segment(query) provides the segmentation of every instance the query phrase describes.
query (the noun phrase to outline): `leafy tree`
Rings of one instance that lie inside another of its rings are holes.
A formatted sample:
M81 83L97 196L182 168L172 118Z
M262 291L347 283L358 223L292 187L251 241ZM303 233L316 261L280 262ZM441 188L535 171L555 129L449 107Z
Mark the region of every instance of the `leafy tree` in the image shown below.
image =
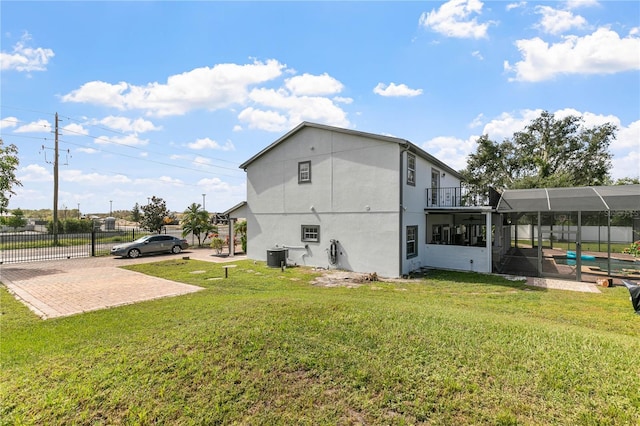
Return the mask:
M131 220L134 222L140 222L141 220L141 212L140 207L138 203L136 203L133 208L131 212Z
M57 229L62 229L64 234L77 233L91 233L93 226L93 221L84 220L73 218L65 219L62 223L62 227Z
M161 233L163 227L166 223L166 219L172 217L166 206L166 202L161 198L153 196L148 204L141 207L142 213L140 224L142 228L152 232Z
M54 232L54 226L53 228L54 223L53 220L49 220L46 225L47 231L49 234L53 234ZM64 229L63 227L63 223L59 218L57 222L56 232L59 232Z
M19 159L17 155L18 150L16 146L12 144L5 146L3 141L0 137L0 212L5 212L8 205L10 196L16 193L11 189L16 186L22 186L21 182L17 180L15 173L19 163Z
M520 132L516 132L511 139L507 139L500 143L491 140L485 135L479 138L477 151L469 156L466 169L462 173L468 183L481 188L491 187L498 190L522 188L586 186L606 184L610 179L611 155L607 149L614 138L617 127L608 123L590 128L584 127L582 117L570 116L557 120L554 114L544 111Z
M209 233L214 229L214 225L210 222L209 213L205 210L201 208L201 204L193 203L184 211L182 222L182 236L184 237L191 233L198 239L198 246L200 246ZM204 238L200 238L202 234L204 234Z
M27 220L24 216L24 212L19 208L12 211L12 216L7 217L5 222L7 226L14 228L15 231L18 228L23 227L27 224Z
M616 180L614 184L615 185L623 185L640 184L640 177L630 178L632 177L624 177L626 178L621 178Z

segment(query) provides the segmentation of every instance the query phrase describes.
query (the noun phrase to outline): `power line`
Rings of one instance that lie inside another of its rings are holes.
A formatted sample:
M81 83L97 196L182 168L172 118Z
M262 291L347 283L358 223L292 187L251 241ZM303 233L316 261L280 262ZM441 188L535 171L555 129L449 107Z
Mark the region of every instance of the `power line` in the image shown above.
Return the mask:
M167 166L175 168L183 169L195 172L204 173L210 174L216 176L221 176L234 178L238 178L240 176L235 176L222 174L209 171L201 170L187 167L144 158L136 157L136 156L119 153L97 148L89 147L85 145L76 144L68 141L60 140L63 142L71 145L93 149L97 150L97 151L115 155L133 159Z
M236 178L240 176L235 176L182 166L160 161L128 155L121 153L84 145L76 144L67 140L59 140L61 142L76 146L93 149L97 151L133 159L191 171L194 172L211 174L217 176ZM70 129L62 129L62 133L71 133L94 139L94 140L125 147L147 153L148 152L166 157L169 154L144 148L134 146L104 137L96 136ZM210 160L223 162L235 165L236 167L233 168L221 166L194 159L191 162L199 165L233 171L237 171L238 164L237 163L219 158L200 155L199 156ZM0 107L11 109L55 116L55 114L23 108L1 105ZM49 139L45 137L39 137L20 135L13 133L9 133L13 137L20 137L48 141ZM90 126L95 127L124 136L130 135L130 133L126 133L111 129L103 128L90 123ZM62 116L68 120L84 124L84 120L80 120L67 116ZM3 119L3 121L18 123L28 123L20 120ZM43 124L41 126L46 128L52 125L47 126Z
M97 137L86 134L79 132L67 129L63 129L63 132L69 132L88 137L92 138L96 140L103 141L107 143L125 147L137 150L143 152L150 152L156 154L163 155L167 155L164 153L158 152L138 147L115 141L101 137ZM230 170L236 170L228 167L214 165L207 163L193 160L194 163ZM203 158L213 159L213 158L202 156ZM97 148L92 148L98 150L102 151ZM137 159L139 157L131 157ZM224 160L219 160L220 161L226 161ZM67 143L71 142L65 141Z

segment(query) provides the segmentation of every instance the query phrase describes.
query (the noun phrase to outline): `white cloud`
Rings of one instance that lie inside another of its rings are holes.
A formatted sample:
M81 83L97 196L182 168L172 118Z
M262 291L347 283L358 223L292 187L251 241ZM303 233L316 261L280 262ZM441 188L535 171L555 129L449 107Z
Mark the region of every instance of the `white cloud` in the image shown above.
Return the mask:
M9 128L16 127L19 120L15 117L6 117L0 120L0 129L4 129Z
M640 120L631 123L627 126L622 126L618 124L619 128L616 139L611 144L610 151L613 155L611 174L613 179L618 179L626 177L636 178L640 178Z
M563 41L551 45L539 38L516 40L516 46L522 55L523 60L511 65L505 60L504 67L507 72L512 72L516 74L510 81L523 81L536 82L551 79L558 75L579 74L609 74L640 69L640 38L632 35L622 38L615 32L607 28L600 28L593 33L584 37L572 36L566 36Z
M403 84L396 85L395 83L391 82L388 86L383 83L378 83L373 90L373 92L381 96L388 97L413 97L421 95L424 91L421 89L410 89L407 85Z
M273 131L284 131L306 120L345 127L349 125L345 112L337 105L351 103L353 99L337 96L328 98L323 95L336 95L344 89L343 84L328 74L316 75L306 74L286 78L279 89L253 87L276 79L284 74L292 74L293 70L275 60L263 62L256 61L247 65L223 64L193 70L182 74L170 76L166 84L150 83L145 86L136 86L123 82L114 84L98 81L89 82L61 98L66 102L78 102L98 104L123 110L137 109L146 111L147 115L163 116L184 114L195 109L215 109L243 107L237 118L242 122L234 126L234 131L240 131L244 122L249 128ZM134 121L121 117L110 116L99 122L104 125L124 131L141 132L160 129L148 121L140 119ZM217 149L232 150L234 145L227 143Z
M52 125L46 120L37 120L39 121L29 123L25 125L18 127L15 131L15 133L48 133L52 132Z
M79 147L81 148L76 148L76 151L79 152L87 154L95 154L99 152L99 151L93 148Z
M27 45L31 38L29 33L24 33L20 40L13 46L13 50L9 53L5 52L0 52L0 70L14 70L22 72L41 71L45 71L50 59L55 55L52 49L38 47L38 48L27 47Z
M257 106L245 108L238 116L239 120L248 124L249 128L278 132L284 131L294 127L304 121L310 121L347 128L350 124L346 117L346 113L330 99L316 96L293 96L285 89L253 89L250 94L250 98Z
M480 52L478 51L473 51L471 55L479 60L484 60L484 58Z
M251 64L242 65L232 64L218 64L212 68L208 67L197 68L181 74L169 76L165 84L154 82L141 87L123 82L115 84L99 81L88 82L62 97L63 102L90 103L112 107L122 110L142 110L151 115L161 116L182 115L194 109L202 109L215 110L237 104L242 104L247 101L249 86L269 81L279 77L286 66L275 60L263 62L256 61Z
M24 167L25 168L20 168L17 174L18 180L24 183L31 182L38 182L53 181L53 175L47 169L40 165L35 164L31 164Z
M578 8L581 7L590 7L599 5L599 2L596 0L567 0L566 4L567 8L572 9Z
M72 123L63 127L62 128L62 133L65 134L65 130L66 131L68 135L72 136L83 135L88 135L88 130L86 130L83 126L76 123Z
M491 139L500 142L507 138L511 138L515 132L521 131L533 120L540 116L542 109L537 109L535 110L521 110L518 116L510 113L503 113L499 116L486 124L483 129L482 134L486 134Z
M481 126L484 119L484 114L480 113L479 115L475 117L469 125L470 128L475 128Z
M192 163L197 167L204 167L212 165L212 160L208 158L199 156L196 156Z
M337 96L332 98L334 102L346 104L351 104L353 101L353 99L348 97L341 97Z
M556 35L563 33L573 28L584 28L588 22L581 15L574 15L571 11L555 9L549 6L536 6L536 13L541 14L542 16L540 23L535 26L543 31L543 32Z
M95 144L111 144L131 146L143 146L149 143L149 139L140 139L136 134L129 134L131 135L117 136L112 137L104 136L95 139Z
M470 18L473 15L479 15L482 11L483 3L478 0L450 0L442 5L437 11L433 10L428 13L423 13L420 18L419 23L426 28L430 28L436 32L449 37L462 38L473 38L477 39L486 37L488 28L492 22L478 23L477 17Z
M153 124L153 122L140 118L134 120L128 117L116 116L110 116L97 120L92 120L92 124L99 124L118 131L127 132L144 133L148 131L157 131L162 129L162 126L157 126Z
M305 74L299 76L295 76L285 80L285 86L293 95L302 96L310 95L312 96L336 94L341 92L344 87L342 83L334 78L325 73L321 75L313 75L305 73Z
M74 169L66 169L61 171L60 176L63 181L68 182L82 183L83 185L98 186L104 186L107 182L109 185L121 183L130 183L131 179L123 174L110 175L98 173L86 173L82 170Z
M470 136L467 140L458 138L445 136L440 136L423 143L421 147L430 154L447 164L457 171L466 168L467 155L476 149L476 141L479 136Z
M196 150L209 149L225 151L234 151L235 147L231 141L227 141L224 145L221 145L216 141L209 138L202 138L198 139L194 142L187 144L188 148Z
M255 129L259 129L274 132L284 131L290 127L286 116L275 111L265 111L256 109L249 107L240 112L238 119L243 122L248 123L249 128Z
M239 194L244 194L246 187L244 183L237 185L232 185L218 178L206 178L199 180L197 184L202 187L208 192L217 194L216 196L222 195L227 197L232 196L236 196Z
M612 162L611 177L615 180L626 177L635 178L640 178L640 150L634 150L636 151L631 151L623 155L614 155Z
M636 152L640 152L640 120L633 122L627 127L623 127L619 126L620 128L617 134L617 138L612 144L612 150L615 152L622 151L620 150L631 148L636 150Z
M520 1L522 2L515 3L511 3L507 4L506 9L508 11L518 8L522 8L522 7L526 6L527 2L525 1Z

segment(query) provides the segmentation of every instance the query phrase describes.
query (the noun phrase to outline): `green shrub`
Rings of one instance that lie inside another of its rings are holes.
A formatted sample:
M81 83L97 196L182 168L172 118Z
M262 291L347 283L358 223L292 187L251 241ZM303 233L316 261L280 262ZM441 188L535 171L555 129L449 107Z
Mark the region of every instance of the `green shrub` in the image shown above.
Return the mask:
M630 247L624 249L622 253L630 254L635 257L640 257L640 240L639 240L632 243L631 243Z
M212 249L216 250L217 254L221 254L223 248L225 244L224 240L218 237L213 237L211 241L210 245Z

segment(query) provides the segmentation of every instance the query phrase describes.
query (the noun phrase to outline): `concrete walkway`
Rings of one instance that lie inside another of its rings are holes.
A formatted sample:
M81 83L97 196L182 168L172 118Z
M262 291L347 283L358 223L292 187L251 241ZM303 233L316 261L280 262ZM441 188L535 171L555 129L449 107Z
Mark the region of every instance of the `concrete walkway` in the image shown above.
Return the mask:
M597 285L592 283L571 281L556 279L527 277L527 285L544 288L571 291L594 293L601 293L601 292Z
M187 257L194 259L220 263L245 259L245 256L225 257L214 256L212 250L195 248L178 254L146 256L136 259L127 259L107 257L80 258L16 264L0 265L0 280L14 296L40 317L46 319L61 317L149 300L191 293L203 288L149 276L119 268L125 265L144 263Z

